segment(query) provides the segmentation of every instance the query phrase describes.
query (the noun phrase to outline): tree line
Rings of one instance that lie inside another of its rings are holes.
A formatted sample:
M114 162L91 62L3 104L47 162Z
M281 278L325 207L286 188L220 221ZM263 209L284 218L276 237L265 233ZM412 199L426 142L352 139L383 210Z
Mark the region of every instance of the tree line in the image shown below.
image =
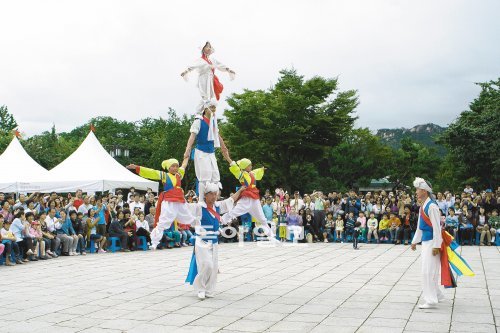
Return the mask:
M442 158L436 150L418 143L407 137L402 139L400 148L394 149L385 144L367 128L354 127L359 97L356 90L339 91L337 78L330 79L317 76L307 80L294 70L282 70L275 85L266 90L245 90L228 97L229 108L224 111L225 120L221 121L219 127L234 160L246 157L251 159L256 166L263 165L269 169L258 187L265 188L284 187L290 191L297 190L308 192L315 190L342 191L358 186L367 186L371 179L389 177L391 181L409 185L416 175L431 180L438 190L459 190L467 182L479 188L494 187L500 181L500 137L500 79L480 84L481 92L437 140L447 148L447 154ZM56 166L76 149L88 133L92 124L102 145L108 149L117 145L129 149L129 155L115 157L123 166L132 163L159 169L162 160L172 157L182 159L193 116L179 115L170 108L164 117L142 119L134 122L124 121L104 116L91 119L86 123L68 132L57 133L55 126L40 134L20 140L29 155L48 170ZM5 105L0 107L0 153L6 148L18 124ZM231 190L236 182L228 171L227 164L219 154L218 158L222 184L226 190ZM191 189L194 185L194 167L191 163L187 171L186 186ZM90 158L83 163L93 163Z

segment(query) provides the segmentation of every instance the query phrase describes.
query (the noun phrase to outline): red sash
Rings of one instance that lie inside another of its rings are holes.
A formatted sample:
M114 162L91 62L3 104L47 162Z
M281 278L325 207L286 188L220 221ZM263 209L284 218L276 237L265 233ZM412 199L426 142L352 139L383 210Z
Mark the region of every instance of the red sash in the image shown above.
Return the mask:
M213 85L215 96L218 101L223 90L223 86L220 82L218 78L215 74L215 71L212 67L213 79ZM207 58L205 54L203 54L202 59L204 59L208 64L212 65L212 62Z
M156 207L156 211L155 220L154 226L156 227L157 223L158 223L161 212L161 204L163 201L174 202L185 203L184 193L181 187L181 178L179 174L176 174L176 185L172 188L170 190L161 192L159 195ZM170 177L167 174L166 177ZM167 181L167 179L164 180Z
M424 209L422 205L420 208L420 216L427 225L432 228L432 223L429 216L426 214Z
M154 227L156 227L159 220L159 217L161 213L161 203L163 202L164 198L164 193L166 192L161 192L159 195L157 204L156 209L155 217L154 222Z
M248 184L243 176L243 182L241 182L242 185L246 185L248 187L243 192L240 197L248 197L252 199L260 199L260 195L259 190L256 186L255 183L255 177L251 171L249 174L251 180Z
M221 218L219 213L215 210L214 211L213 207L209 207L208 204L206 208L212 215L214 215L216 219L220 222Z
M449 233L444 230L441 230L442 238L442 242L440 250L441 277L441 285L448 287L455 287L456 283L452 275L450 267L448 258L447 249L450 245L453 240L453 237ZM420 216L423 220L428 226L432 227L432 223L429 216L425 212L422 206L420 209Z

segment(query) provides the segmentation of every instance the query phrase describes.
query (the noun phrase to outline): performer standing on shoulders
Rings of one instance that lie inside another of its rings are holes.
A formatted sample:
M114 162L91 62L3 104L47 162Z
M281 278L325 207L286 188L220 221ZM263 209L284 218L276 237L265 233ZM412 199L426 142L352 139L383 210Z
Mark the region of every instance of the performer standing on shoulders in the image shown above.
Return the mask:
M205 184L209 182L216 183L221 187L220 180L220 175L214 149L220 147L224 156L228 156L228 150L223 139L220 135L218 130L217 121L215 114L216 110L216 104L214 101L205 103L200 106L200 114L197 115L190 129L191 134L188 141L184 155L184 159L188 159L191 155L192 147L196 140L196 144L193 159L194 159L195 171L198 182L198 194L199 198L203 203L204 190Z
M413 184L416 189L416 193L418 200L421 204L420 209L420 215L417 229L413 238L411 246L412 250L416 250L417 243L422 242L422 251L421 258L422 262L423 296L424 303L419 305L419 308L426 309L436 306L439 301L444 299L444 295L440 288L440 267L441 265L440 254L442 242L442 236L440 224L440 214L439 207L433 199L431 184L421 178L416 178Z
M132 164L126 167L133 170L140 176L153 180L161 181L164 185L164 191L160 193L156 209L155 220L155 227L150 234L152 244L151 249L155 250L162 238L164 230L169 228L176 218L181 224L191 224L196 220L189 211L184 197L184 193L181 185L181 181L184 176L185 170L189 159L184 159L182 166L180 168L177 160L173 158L162 162L162 168L168 172L151 169L144 167Z
M209 101L213 99L219 100L223 90L223 86L215 74L215 69L229 73L231 80L234 79L235 72L228 67L210 56L216 51L211 46L210 42L206 42L202 49L202 55L194 65L189 67L180 75L187 81L187 74L195 70L198 72L198 86L202 101Z
M204 201L194 204L189 204L191 209L195 210L195 217L201 222L195 226L196 234L195 241L195 245L188 275L186 282L193 284L199 298L213 297L217 281L218 265L218 243L219 227L221 222L221 218L220 214L225 213L233 208L234 203L245 189L243 185L239 190L228 199L221 201L216 201L219 193L219 188L217 184L213 183L208 183L204 188Z

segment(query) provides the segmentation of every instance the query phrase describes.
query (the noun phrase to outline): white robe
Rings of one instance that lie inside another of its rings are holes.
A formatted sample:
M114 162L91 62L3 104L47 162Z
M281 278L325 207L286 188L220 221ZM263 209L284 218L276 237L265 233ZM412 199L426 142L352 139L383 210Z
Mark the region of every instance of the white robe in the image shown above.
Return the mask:
M206 61L200 57L192 66L188 67L188 72L195 71L198 73L198 86L202 101L208 101L212 100L216 98L214 90L213 81L214 74L211 69L219 70L224 72L228 72L229 68L217 60L213 58L208 58L212 63L211 65ZM229 74L232 80L234 78L233 74ZM187 74L183 76L187 81Z
M422 261L422 280L423 292L422 297L426 304L435 305L444 297L440 287L440 254L432 256L432 248L441 248L442 239L440 223L440 213L439 208L436 204L431 204L428 211L433 229L433 239L428 241L423 241L422 240L422 231L418 226L411 244L416 244L422 241L421 261ZM428 198L421 207L425 207L430 199Z
M218 270L218 244L204 241L198 234L218 236L220 230L206 230L200 227L201 222L197 222L195 227L197 235L195 242L195 255L198 274L195 278L193 285L196 292L204 291L210 294L214 292L216 287ZM217 201L214 206L219 207L219 214L223 214L231 210L234 205L234 201L231 197L222 201ZM189 204L192 211L196 218L196 221L201 221L202 213L202 207L207 207L204 202L193 204Z

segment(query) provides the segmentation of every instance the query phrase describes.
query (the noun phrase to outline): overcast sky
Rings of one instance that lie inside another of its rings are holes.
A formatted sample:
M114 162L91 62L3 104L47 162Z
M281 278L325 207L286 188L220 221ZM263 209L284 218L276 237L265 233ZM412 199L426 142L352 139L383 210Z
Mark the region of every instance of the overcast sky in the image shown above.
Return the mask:
M186 83L179 74L199 56L199 48L208 39L216 49L214 56L238 72L233 82L224 74L218 75L225 86L224 97L244 89L266 89L277 80L279 69L294 67L307 78L314 76L339 77L341 90L358 89L361 103L357 110L358 126L366 126L372 129L412 126L428 122L446 125L455 119L480 90L472 83L491 80L500 77L499 1L426 0L304 1L104 1L43 1L0 1L0 105L6 104L19 123L21 131L30 136L48 130L54 122L58 131L66 131L84 123L92 117L103 115L129 121L165 115L170 106L180 113L193 113L200 99L193 80Z

